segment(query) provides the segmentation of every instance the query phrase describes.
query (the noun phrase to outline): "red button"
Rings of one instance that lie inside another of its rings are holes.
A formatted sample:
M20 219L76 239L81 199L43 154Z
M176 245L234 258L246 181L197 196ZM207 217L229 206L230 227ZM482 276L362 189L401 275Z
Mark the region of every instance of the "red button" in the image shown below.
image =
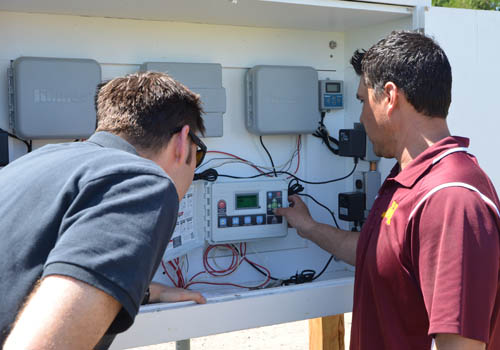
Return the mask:
M220 209L224 209L226 206L226 202L223 200L219 200L218 204L218 208Z

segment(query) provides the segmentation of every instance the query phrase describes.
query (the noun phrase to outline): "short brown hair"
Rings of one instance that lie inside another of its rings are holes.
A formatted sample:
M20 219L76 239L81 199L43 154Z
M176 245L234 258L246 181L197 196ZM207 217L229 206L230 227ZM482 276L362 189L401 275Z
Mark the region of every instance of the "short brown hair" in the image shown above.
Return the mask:
M168 144L173 130L181 126L188 125L192 131L204 134L205 128L201 116L203 112L199 95L194 93L182 84L176 81L166 74L158 72L140 72L117 78L98 86L95 100L97 116L97 131L106 131L122 135L135 147L143 151L156 152Z

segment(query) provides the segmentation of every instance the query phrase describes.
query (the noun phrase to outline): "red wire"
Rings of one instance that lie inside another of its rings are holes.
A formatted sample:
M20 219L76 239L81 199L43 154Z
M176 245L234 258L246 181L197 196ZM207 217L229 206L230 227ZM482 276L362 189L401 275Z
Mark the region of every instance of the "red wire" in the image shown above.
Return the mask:
M185 283L185 280L183 275L182 270L180 266L180 259L176 257L175 262L177 266L177 273L181 281L181 287L184 287Z
M205 271L199 272L190 278L188 284L183 288L187 288L195 284L220 285L231 286L248 289L249 288L258 288L267 284L270 280L271 273L267 268L246 258L246 243L240 243L240 255L234 247L228 244L222 245L214 245L208 246L204 253L203 259ZM207 273L213 276L225 276L234 272L241 263L242 261L246 261L259 267L266 271L267 275L266 280L257 286L245 286L233 283L223 282L193 281L193 279L202 274ZM231 263L228 268L221 270L215 270L208 262L208 254L210 250L220 246L230 249L233 254ZM239 260L240 256L242 260Z
M170 275L168 272L168 271L163 260L162 259L161 264L163 268L164 272L168 277L174 285L175 287L179 287L174 280Z
M301 139L301 135L299 135L297 141L297 166L294 173L292 174L296 174L297 173L300 166L300 157ZM293 176L288 176L287 179L291 178Z
M262 174L266 173L258 167L252 164L247 160L233 154L221 151L207 151L207 153L215 153L227 155L243 161L246 162L247 162L248 165L254 168ZM273 176L269 174L265 176L271 177Z
M184 282L183 277L178 264L178 260L174 259L174 261L173 261L169 261L168 264L173 268L176 273L178 281L177 286L182 288L184 284ZM174 264L174 262L177 264L177 268Z
M225 276L230 274L236 270L239 264L238 252L231 246L227 244L223 245L220 244L216 245L212 245L208 246L204 253L203 258L203 264L207 273L213 276ZM211 250L218 247L222 247L232 250L232 259L231 264L227 268L220 270L213 268L208 261L208 255Z

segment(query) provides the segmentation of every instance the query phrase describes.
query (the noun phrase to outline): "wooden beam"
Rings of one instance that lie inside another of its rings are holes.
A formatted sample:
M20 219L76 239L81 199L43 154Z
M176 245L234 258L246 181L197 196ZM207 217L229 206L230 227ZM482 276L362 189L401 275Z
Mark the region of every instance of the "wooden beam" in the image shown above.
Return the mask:
M309 350L345 350L344 338L345 334L344 321L344 315L342 314L314 319L309 320Z

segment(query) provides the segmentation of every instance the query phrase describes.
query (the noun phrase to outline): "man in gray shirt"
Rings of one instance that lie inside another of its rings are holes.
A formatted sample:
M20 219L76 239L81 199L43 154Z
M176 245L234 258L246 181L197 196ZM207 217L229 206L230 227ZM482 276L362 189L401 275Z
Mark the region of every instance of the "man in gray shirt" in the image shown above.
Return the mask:
M104 336L124 332L132 323L175 227L179 202L192 182L195 167L200 164L207 149L195 133L204 133L199 96L165 74L148 72L114 79L100 87L96 96L97 130L87 141L45 146L11 163L0 172L0 216L3 220L0 235L0 293L2 300L0 315L0 343L6 349L93 349ZM151 296L152 301L194 300L201 303L206 302L200 294L154 284Z

